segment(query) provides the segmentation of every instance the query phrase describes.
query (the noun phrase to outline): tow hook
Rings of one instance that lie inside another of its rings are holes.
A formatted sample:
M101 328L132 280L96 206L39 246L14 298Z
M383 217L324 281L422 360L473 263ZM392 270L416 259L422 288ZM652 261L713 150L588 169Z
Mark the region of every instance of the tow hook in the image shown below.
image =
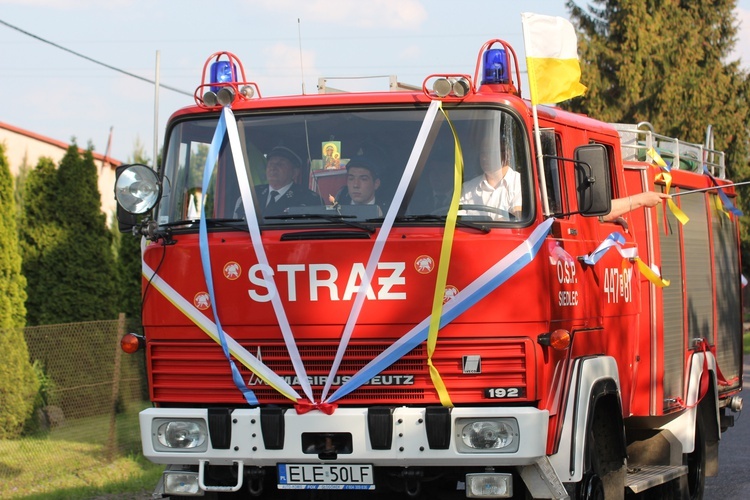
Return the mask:
M418 468L414 469L402 469L401 475L404 482L404 488L406 493L409 497L414 498L418 496L421 490L421 481L423 477L423 470Z
M263 491L263 482L265 475L265 470L260 467L249 469L248 474L248 491L251 496L258 497L262 495Z

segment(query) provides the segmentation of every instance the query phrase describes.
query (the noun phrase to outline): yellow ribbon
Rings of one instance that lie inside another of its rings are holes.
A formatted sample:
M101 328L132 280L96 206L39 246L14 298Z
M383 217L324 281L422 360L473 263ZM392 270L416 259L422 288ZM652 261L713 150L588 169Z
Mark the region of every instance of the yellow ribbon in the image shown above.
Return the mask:
M441 110L445 116L453 134L455 147L454 168L454 188L444 230L437 275L430 322L427 339L427 361L432 382L437 391L442 405L446 407L453 407L448 391L437 369L433 364L432 359L436 346L440 325L444 295L457 217L463 173L463 157L457 134L447 114L441 106Z
M726 210L725 209L723 204L719 196L717 194L716 196L712 195L716 209L722 213L729 219L731 219L731 217L730 213Z
M668 171L669 167L660 155L656 151L653 147L646 152L647 156L651 158L654 163L660 167Z
M657 274L647 265L638 257L634 257L634 261L635 261L642 275L648 279L652 283L658 287L662 288L670 285L670 281L661 277Z
M669 193L671 186L672 178L668 168L665 162L657 152L652 148L648 150L647 154L652 158L653 162L664 170L655 176L655 181L661 181L666 184L665 193ZM689 221L689 217L677 206L671 198L666 200L669 208L672 213L679 222L684 225Z

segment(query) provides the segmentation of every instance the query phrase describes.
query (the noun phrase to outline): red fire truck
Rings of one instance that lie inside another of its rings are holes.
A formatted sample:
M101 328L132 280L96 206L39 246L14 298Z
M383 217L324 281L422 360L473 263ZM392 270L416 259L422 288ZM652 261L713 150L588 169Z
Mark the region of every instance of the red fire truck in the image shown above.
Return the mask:
M659 136L647 125L608 124L554 107L534 106L521 96L519 66L513 49L503 40L490 40L480 50L474 75L434 74L415 90L264 97L232 53L216 53L206 63L193 106L175 112L169 120L162 162L156 172L143 164L121 167L116 184L120 229L142 236L144 337L127 336L128 349L145 351L152 407L140 413L143 450L147 459L167 466L157 492L173 497L241 495L268 498L324 498L349 494L370 498L622 498L648 491L653 498L702 497L705 477L717 474L719 440L741 408L742 339L739 227L733 186L725 177L724 154L704 145ZM669 192L673 197L649 208L638 206L640 192Z

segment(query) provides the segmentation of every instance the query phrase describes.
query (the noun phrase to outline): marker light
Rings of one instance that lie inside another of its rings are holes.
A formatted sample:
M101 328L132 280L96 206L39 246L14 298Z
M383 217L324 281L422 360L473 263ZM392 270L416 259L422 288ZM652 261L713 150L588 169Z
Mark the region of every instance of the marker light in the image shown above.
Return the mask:
M570 332L564 329L558 329L549 333L540 334L537 339L538 343L543 346L548 346L558 351L562 351L568 349L571 343L571 337Z
M134 333L128 333L123 336L120 341L120 345L122 350L126 353L131 354L136 352L146 343L143 337Z
M245 85L241 87L240 92L244 97L248 99L252 98L255 94L254 88L250 85Z
M484 77L482 83L483 84L503 84L508 83L507 67L507 59L505 49L492 49L485 52L483 58Z
M161 186L158 178L156 174L152 169L145 165L139 164L135 164L126 168L118 177L115 184L115 197L119 205L126 211L133 214L142 214L148 212L155 206L159 199L161 194Z
M236 65L230 63L230 61L224 60L219 60L211 64L210 69L210 79L211 83L228 83L236 81L237 70ZM221 86L211 86L211 90L214 92L218 92Z

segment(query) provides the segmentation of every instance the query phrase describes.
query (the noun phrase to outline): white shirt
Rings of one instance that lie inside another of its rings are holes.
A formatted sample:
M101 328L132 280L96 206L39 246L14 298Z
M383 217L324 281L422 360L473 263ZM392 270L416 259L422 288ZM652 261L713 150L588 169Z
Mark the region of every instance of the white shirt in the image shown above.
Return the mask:
M496 208L508 212L513 208L522 206L522 194L520 173L508 168L502 180L494 187L488 182L483 174L464 183L462 187L462 194L459 203L463 205L482 205ZM466 215L488 215L494 220L503 220L507 218L502 215L474 210L467 210Z
M292 186L294 182L292 182L278 189L273 189L270 185L268 186L269 190L268 197L266 202L266 206L267 205L281 198ZM270 193L275 191L278 193L273 200Z

